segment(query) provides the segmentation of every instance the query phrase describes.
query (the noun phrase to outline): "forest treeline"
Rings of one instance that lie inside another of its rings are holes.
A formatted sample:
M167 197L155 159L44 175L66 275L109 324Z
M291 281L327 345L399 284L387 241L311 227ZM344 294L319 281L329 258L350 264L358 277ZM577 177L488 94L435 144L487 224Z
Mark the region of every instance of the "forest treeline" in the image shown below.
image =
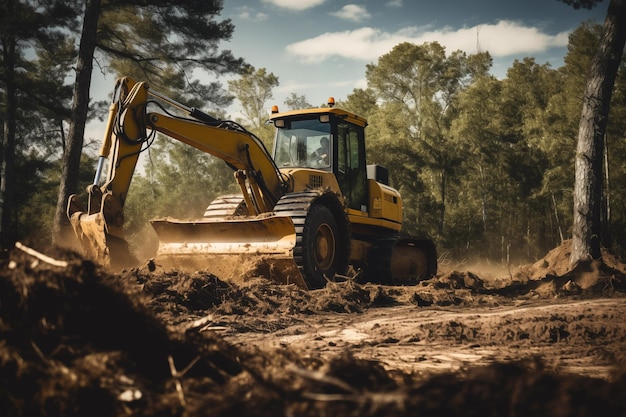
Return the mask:
M447 50L436 42L419 45L404 42L364 68L368 87L355 90L337 105L368 118L366 133L369 163L388 167L391 185L400 190L404 200L404 231L435 239L440 256L458 260L478 258L509 263L536 259L571 236L573 212L574 159L586 77L600 38L601 26L591 22L581 24L570 36L563 67L557 68L529 57L513 63L502 80L490 75L492 60L488 51L472 54ZM15 128L14 179L17 183L10 232L15 238L42 244L51 241L71 103L71 89L64 82L73 64L74 44L50 40L51 46L32 37L36 59L24 60L26 70L18 72L20 85L37 84L37 96L25 88L15 94L19 102ZM131 244L152 236L146 220L156 216L190 217L201 216L209 202L218 195L237 191L231 170L220 160L159 136L145 152L141 171L134 177L126 205L126 228ZM240 61L219 71L238 74L223 91L216 83L204 88L199 83L185 84L185 72L173 64L157 76L122 55L111 58L110 70L121 75L156 77L153 84L182 101L222 118L230 117L222 111L236 98L243 109L240 123L271 145L271 130L264 122L279 80L268 68L255 69ZM626 254L626 216L624 191L626 181L626 74L623 59L615 85L606 132L603 208L603 242L619 254ZM79 178L80 190L93 181L98 142L84 144ZM294 92L284 104L289 108L310 106L305 97ZM92 103L89 117L107 117L106 104ZM150 249L154 242L136 245ZM6 82L0 94L7 96ZM0 118L8 118L4 108Z
M502 80L489 74L491 60L487 52L468 56L457 51L446 55L437 43L422 45L401 44L366 68L368 88L351 94L343 105L366 116L370 123L368 133L371 161L389 167L393 185L401 190L405 201L407 229L414 233L425 232L436 240L439 248L449 252L455 259L480 257L505 262L537 259L572 235L573 195L575 171L574 164L582 104L589 67L600 40L601 26L585 22L571 34L563 66L557 69L530 57L513 63ZM626 115L626 76L623 58L614 89L605 137L603 215L603 244L622 254L626 243L624 207Z

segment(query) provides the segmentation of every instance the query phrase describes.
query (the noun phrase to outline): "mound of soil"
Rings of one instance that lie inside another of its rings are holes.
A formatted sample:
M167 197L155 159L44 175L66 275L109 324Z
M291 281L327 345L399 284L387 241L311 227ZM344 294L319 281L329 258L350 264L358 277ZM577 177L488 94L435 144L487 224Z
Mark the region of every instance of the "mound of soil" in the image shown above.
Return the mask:
M292 285L277 285L261 278L238 283L226 282L213 275L155 269L152 264L113 275L72 253L51 250L48 255L67 261L67 266L54 266L15 249L0 264L0 415L7 416L327 416L491 415L506 416L626 416L622 392L626 389L625 267L615 259L608 258L571 269L561 269L568 249L558 248L541 261L510 276L494 280L480 279L480 272L450 271L416 285L395 287L347 282L330 284L322 290L304 291Z
M603 247L601 259L581 262L573 266L570 265L571 245L571 240L567 240L560 246L552 250L543 258L530 266L520 268L517 277L525 281L554 281L554 290L559 291L567 283L580 289L582 293L601 294L606 294L616 290L623 291L625 282L623 278L626 274L626 265L620 261Z
M190 336L180 332L171 331L142 305L143 297L131 296L107 274L95 267L90 261L72 260L66 268L51 267L14 252L10 260L3 263L0 278L0 409L5 416L84 415L124 415L127 410L136 410L147 415L168 414L181 406L172 385L179 379L176 369L194 363L186 376L206 380L208 384L223 385L231 375L242 372L236 354L222 339L210 333Z

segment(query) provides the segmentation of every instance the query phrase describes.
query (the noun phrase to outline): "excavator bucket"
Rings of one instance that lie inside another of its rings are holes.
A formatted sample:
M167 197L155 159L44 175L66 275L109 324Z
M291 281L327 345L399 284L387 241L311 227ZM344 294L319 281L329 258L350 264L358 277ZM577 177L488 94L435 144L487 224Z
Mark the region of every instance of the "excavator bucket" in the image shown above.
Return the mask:
M76 195L71 195L68 202L67 215L86 256L101 265L115 269L137 264L136 258L131 254L125 239L116 236L110 233L103 211L95 211L90 214L89 210L85 210ZM110 199L110 195L105 195L104 199Z
M256 275L263 275L279 283L293 283L303 288L307 286L293 258L293 250L296 244L296 233L293 223L289 217L273 217L230 219L206 219L190 221L182 221L169 218L150 220L159 238L159 248L157 254L156 263L164 267L192 271L207 271L225 280L237 280Z

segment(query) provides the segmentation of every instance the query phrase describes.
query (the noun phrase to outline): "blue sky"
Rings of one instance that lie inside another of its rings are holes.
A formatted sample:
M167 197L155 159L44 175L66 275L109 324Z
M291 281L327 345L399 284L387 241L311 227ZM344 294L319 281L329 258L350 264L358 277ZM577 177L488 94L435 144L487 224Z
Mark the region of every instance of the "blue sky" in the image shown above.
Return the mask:
M608 6L607 0L592 10L577 10L557 0L349 0L225 0L221 17L231 19L235 25L234 37L221 45L257 68L264 67L279 78L280 86L274 90L273 104L284 105L284 99L292 93L305 96L312 105L321 105L331 95L339 100L344 99L356 88L366 87L365 68L367 63L376 63L378 58L399 43L407 41L419 44L436 41L443 45L448 53L459 49L471 54L480 48L490 52L494 60L492 73L501 79L515 60L533 56L539 64L550 63L554 69L562 66L569 34L583 21L592 20L602 23Z
M469 54L476 53L479 48L490 52L494 61L492 74L502 79L514 61L533 56L539 64L550 63L554 69L561 66L565 55L568 35L585 20L603 22L608 4L607 0L592 10L577 10L557 0L241 0L224 0L224 8L217 20L228 18L236 25L231 39L222 43L221 47L232 51L235 56L242 57L257 69L263 67L277 76L280 84L274 91L274 99L267 103L268 112L273 104L285 108L284 99L294 93L305 96L311 105L322 105L330 95L342 101L356 88L366 88L365 74L366 64L373 63L399 43L407 41L419 44L436 41L443 45L448 53L460 49ZM103 76L96 69L92 86L93 99L103 100L112 91L114 80L112 75ZM86 136L99 140L102 133L103 123L95 121L89 124ZM239 114L239 105L237 101L226 111L233 118Z

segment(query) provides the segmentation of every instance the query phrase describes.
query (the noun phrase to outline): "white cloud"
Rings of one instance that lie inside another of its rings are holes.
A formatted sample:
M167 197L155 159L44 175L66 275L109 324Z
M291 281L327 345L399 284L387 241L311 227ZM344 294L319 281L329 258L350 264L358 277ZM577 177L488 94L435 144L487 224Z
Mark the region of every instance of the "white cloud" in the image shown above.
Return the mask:
M304 10L318 6L324 3L327 0L261 0L265 3L271 4L279 7L297 11Z
M257 12L252 8L248 6L244 6L237 9L238 13L238 17L242 19L254 21L263 21L267 19L268 15L261 12Z
M353 4L348 4L338 11L339 12L330 13L331 15L342 19L354 21L359 22L369 19L371 16L367 11L365 7Z
M388 51L396 44L402 41L398 38L394 40L394 37L377 29L366 27L351 31L329 33L325 33L314 38L309 39L291 44L287 46L287 52L298 55L306 61L312 62L326 59L332 56L338 56L346 58L362 60L371 60L381 55L380 51ZM377 51L372 51L373 47ZM332 44L332 48L328 47Z
M299 91L303 91L316 89L318 90L323 87L324 90L332 91L334 87L335 88L350 86L350 87L355 85L355 83L361 85L365 79L356 81L354 80L340 80L334 81L324 80L324 84L314 83L307 83L294 80L288 80L284 83L281 83L279 87L277 87L277 91L287 94L292 92Z
M544 33L537 27L525 27L518 23L510 21L501 21L494 25L481 25L468 29L464 29L463 33L458 34L467 37L473 37L475 52L477 41L481 49L488 51L494 56L508 56L523 53L535 53L544 51L552 47L560 47L567 46L568 42L569 31L551 35ZM470 50L467 42L462 42L460 38L457 42L466 44L465 48L459 47L455 49Z
M390 51L397 43L410 42L417 44L436 41L445 47L447 52L462 50L468 53L475 53L479 47L481 51L487 51L494 57L504 57L519 54L530 54L542 52L552 47L562 47L567 45L569 32L564 32L554 35L543 33L537 27L528 27L514 21L500 21L495 24L487 24L453 30L449 27L436 30L428 30L416 27L408 27L393 33L385 32L381 29L366 27L350 31L325 33L316 37L287 45L287 52L300 56L305 62L316 62L335 56L358 60L371 61Z

